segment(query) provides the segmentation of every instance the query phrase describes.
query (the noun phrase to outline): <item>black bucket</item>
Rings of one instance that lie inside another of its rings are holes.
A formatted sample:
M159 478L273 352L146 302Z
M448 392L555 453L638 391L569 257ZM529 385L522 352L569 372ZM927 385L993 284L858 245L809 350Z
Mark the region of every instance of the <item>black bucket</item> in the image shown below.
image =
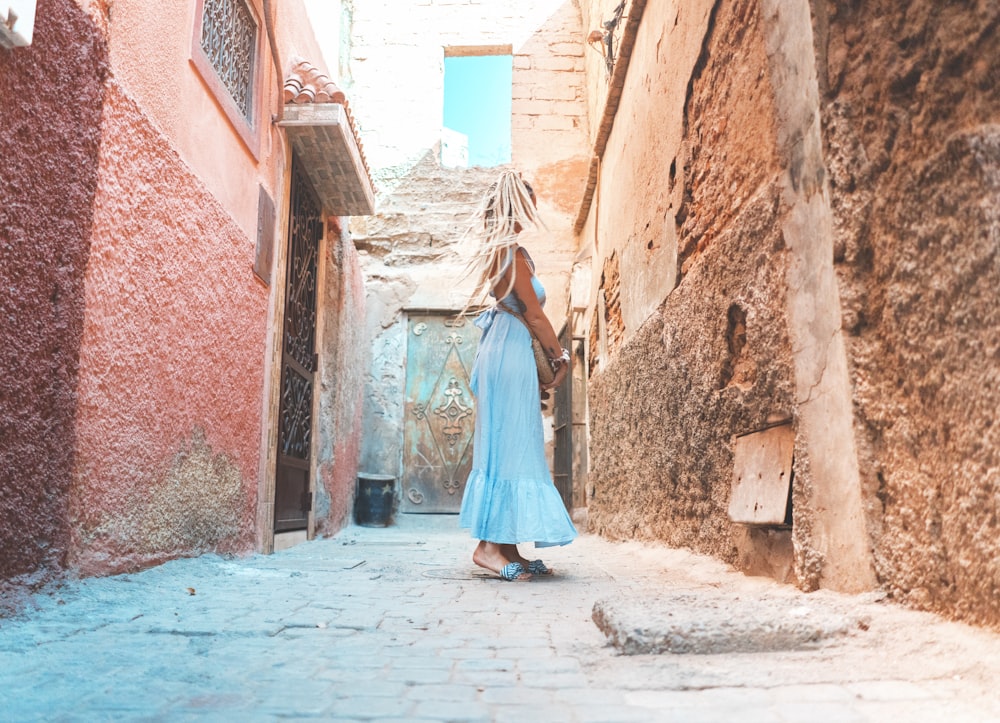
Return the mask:
M355 520L358 525L372 527L385 527L391 524L395 497L395 477L391 475L371 474L359 474L355 503Z

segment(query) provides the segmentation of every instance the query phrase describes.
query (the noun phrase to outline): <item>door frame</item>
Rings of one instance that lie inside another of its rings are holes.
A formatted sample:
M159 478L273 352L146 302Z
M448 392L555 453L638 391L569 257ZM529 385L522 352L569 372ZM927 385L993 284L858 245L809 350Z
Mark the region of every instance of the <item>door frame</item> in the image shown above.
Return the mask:
M274 552L275 532L274 525L278 435L279 425L284 322L289 244L293 150L287 139L282 137L285 161L280 172L280 204L276 204L276 238L281 240L275 244L268 308L266 354L264 370L263 408L261 430L261 452L259 456L256 549L265 555ZM319 299L326 282L329 235L326 209L321 206L323 232L319 240L317 278L316 354L320 355L318 367L322 368L321 340L324 329L322 308ZM314 502L316 495L316 471L318 467L318 434L312 433L309 457L310 467L309 492ZM312 405L314 431L320 411L320 395L314 382ZM313 539L315 533L315 501L308 513L306 539Z

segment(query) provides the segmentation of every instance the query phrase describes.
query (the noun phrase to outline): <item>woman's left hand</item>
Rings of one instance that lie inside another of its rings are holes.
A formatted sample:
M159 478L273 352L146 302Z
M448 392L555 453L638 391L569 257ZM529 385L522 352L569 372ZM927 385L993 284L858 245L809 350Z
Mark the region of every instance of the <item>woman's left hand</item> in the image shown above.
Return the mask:
M556 367L553 381L545 385L540 385L542 390L548 390L557 388L564 380L569 370L569 363L563 362Z

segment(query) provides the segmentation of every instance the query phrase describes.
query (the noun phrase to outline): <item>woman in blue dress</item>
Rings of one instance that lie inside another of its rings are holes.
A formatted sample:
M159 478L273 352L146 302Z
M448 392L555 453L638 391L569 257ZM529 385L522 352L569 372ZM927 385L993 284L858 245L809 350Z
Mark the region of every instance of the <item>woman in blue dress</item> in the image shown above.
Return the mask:
M482 333L471 377L471 389L477 400L473 464L465 489L459 522L479 541L472 558L475 564L514 582L552 573L541 560L527 560L517 548L518 543L533 542L539 547L569 544L578 534L553 483L545 455L541 411L541 392L560 385L569 371L569 357L541 308L546 298L527 251L518 244L518 235L526 225L539 226L534 193L515 171L505 170L487 193L477 215L482 224L482 241L477 260L478 286L473 298L488 293L497 301L475 321ZM539 385L529 326L549 356L556 378L543 388Z

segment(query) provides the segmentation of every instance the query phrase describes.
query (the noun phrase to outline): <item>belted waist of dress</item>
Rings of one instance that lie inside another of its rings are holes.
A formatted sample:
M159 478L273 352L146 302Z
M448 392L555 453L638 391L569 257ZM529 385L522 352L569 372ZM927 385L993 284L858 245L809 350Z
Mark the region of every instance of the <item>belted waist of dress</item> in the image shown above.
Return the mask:
M488 308L479 314L473 324L482 330L482 337L481 341L485 340L486 336L494 322L498 312L505 312L511 314L519 313L501 302L497 302L496 304Z

